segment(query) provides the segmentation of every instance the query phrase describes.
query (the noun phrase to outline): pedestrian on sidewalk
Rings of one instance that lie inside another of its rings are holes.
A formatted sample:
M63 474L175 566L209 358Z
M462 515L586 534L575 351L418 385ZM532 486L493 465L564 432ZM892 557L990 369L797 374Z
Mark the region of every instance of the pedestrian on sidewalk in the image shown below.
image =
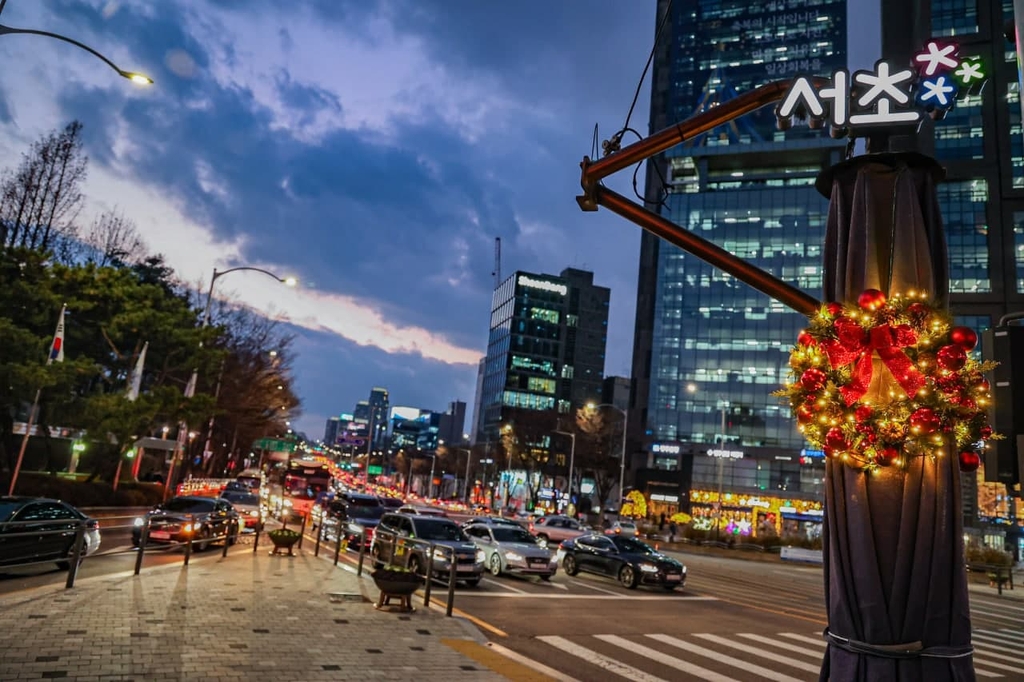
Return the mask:
M666 516L664 512L663 511L660 515L659 525L658 530L659 528L659 532L664 530L666 522Z
M676 523L672 521L669 526L670 536L670 542L673 543L675 542L675 537L678 529Z

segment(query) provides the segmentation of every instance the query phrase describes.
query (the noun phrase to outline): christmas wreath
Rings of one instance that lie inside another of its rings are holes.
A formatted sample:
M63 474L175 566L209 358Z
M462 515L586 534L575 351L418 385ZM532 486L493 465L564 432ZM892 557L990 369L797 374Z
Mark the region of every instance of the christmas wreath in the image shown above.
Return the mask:
M890 301L880 290L868 289L859 296L856 306L826 303L800 336L790 355L791 383L775 394L787 398L803 435L812 446L852 466L870 470L880 467L905 466L911 457L940 457L948 445L955 446L961 470L974 471L981 462L978 448L995 436L987 421L986 407L990 400L990 387L983 375L996 365L992 362L979 362L968 353L977 345L977 334L968 327L953 326L952 318L927 300L926 293L895 294Z

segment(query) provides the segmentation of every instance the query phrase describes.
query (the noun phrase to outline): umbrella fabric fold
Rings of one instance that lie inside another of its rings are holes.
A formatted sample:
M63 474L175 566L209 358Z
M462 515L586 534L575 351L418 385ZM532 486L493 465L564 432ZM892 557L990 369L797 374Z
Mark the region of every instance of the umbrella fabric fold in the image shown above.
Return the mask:
M867 475L834 459L826 462L825 521L823 536L825 591L828 614L827 647L819 679L835 682L942 681L975 679L970 651L970 620L964 558L959 471L955 452L936 459L914 457L905 468L891 467ZM915 153L863 155L826 170L818 180L817 188L831 200L825 241L824 300L853 303L864 289L879 289L888 295L925 290L944 307L948 292L948 270L945 238L934 185L944 174L935 161Z

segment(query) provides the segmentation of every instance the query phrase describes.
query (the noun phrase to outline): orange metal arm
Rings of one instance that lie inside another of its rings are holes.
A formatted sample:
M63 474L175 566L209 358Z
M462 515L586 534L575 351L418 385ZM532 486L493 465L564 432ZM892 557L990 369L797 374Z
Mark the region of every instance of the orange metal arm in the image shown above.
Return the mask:
M599 206L603 206L678 247L692 254L801 313L811 316L819 310L821 303L802 291L648 209L600 184L600 180L622 169L643 161L682 142L783 98L791 85L792 80L782 80L765 85L656 133L598 161L585 157L581 165L582 170L581 183L584 193L576 198L583 211L596 211ZM812 82L817 86L826 84L828 79L816 78Z

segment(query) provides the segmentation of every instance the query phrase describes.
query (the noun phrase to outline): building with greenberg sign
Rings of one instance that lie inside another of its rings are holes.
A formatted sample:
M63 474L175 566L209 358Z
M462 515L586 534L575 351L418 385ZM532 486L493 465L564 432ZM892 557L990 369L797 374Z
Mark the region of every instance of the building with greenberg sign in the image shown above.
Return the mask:
M571 418L575 410L588 402L600 402L602 395L610 289L594 285L592 272L567 267L558 276L517 271L502 282L493 293L488 347L475 417L477 421L477 442L496 442L503 411L512 408L558 412Z

